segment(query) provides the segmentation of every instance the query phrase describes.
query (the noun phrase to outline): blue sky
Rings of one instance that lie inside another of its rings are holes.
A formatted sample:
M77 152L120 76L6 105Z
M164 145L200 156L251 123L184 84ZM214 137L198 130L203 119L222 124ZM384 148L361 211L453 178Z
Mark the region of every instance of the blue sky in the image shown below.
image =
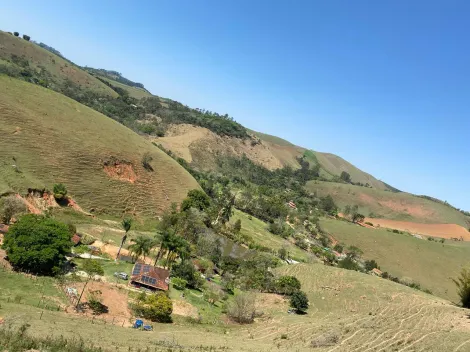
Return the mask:
M53 46L77 64L116 70L128 78L143 83L153 93L180 101L190 106L229 114L249 128L282 137L304 147L338 154L362 169L402 190L435 196L470 211L470 142L468 137L470 130L470 40L469 1L404 1L347 0L319 1L223 1L217 0L159 1L24 1L16 0L0 4L0 29L29 34L33 39Z

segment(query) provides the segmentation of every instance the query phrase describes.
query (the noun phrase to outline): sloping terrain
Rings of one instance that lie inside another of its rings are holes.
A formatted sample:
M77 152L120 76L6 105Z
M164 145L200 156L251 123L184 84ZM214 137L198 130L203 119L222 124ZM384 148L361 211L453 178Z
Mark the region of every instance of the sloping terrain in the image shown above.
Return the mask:
M336 155L329 153L315 152L316 157L318 161L324 170L328 173L332 175L340 175L344 171L350 174L352 181L356 183L368 184L372 187L376 189L383 190L387 190L388 188L382 181L378 180L371 175L359 169L347 161L340 157Z
M318 196L322 196L331 195L338 206L343 209L345 205L358 205L361 213L368 217L383 218L393 220L435 224L457 224L467 228L467 217L463 214L449 206L403 192L396 193L347 184L329 182L313 181L307 182L307 189L312 192L316 192Z
M13 328L18 328L25 320L31 325L27 333L38 336L60 336L86 339L87 343L103 347L105 351L151 350L156 351L311 351L365 352L396 351L464 352L469 350L470 338L470 323L467 310L459 308L444 300L383 279L360 273L316 264L298 264L275 269L279 274L296 276L301 282L302 288L308 295L310 306L306 315L287 314L288 303L281 296L264 294L258 296L258 308L263 314L254 324L242 326L226 322L223 326L191 323L187 320L175 318L175 324L155 324L152 332L146 332L105 323L100 319L92 319L50 310L43 310L37 307L37 301L40 297L40 289L37 295L24 296L31 299L24 305L13 303L13 299L7 300L18 286L11 285L11 289L0 287L1 311L6 323ZM119 317L115 320L126 322L123 318ZM48 291L48 298L55 294Z
M114 80L104 76L97 76L100 78L108 82L112 85L116 87L121 88L127 91L131 97L138 99L149 97L152 97L153 95L145 89L137 87L129 86L120 82Z
M443 243L416 238L410 235L394 233L383 229L369 229L348 222L331 219L323 219L321 223L322 228L332 235L335 239L344 244L357 246L364 252L363 257L368 260L372 259L376 260L382 271L385 271L398 278L411 280L420 284L423 289L430 289L435 295L458 302L456 287L451 279L458 276L462 267L470 265L470 242L447 240Z
M301 155L302 151L301 148L294 146L283 146L264 141L255 144L250 140L246 140L218 135L206 128L185 124L171 125L164 137L155 138L154 141L162 145L187 161L205 169L210 169L215 166L217 155L228 155L241 157L244 154L252 161L271 170L279 168L288 165L295 167L299 167L295 157Z
M44 84L51 85L63 85L66 81L70 81L85 89L103 95L115 97L119 96L112 89L88 73L69 61L56 55L32 42L30 42L0 30L0 66L4 65L9 68L23 71L22 76L26 75L28 70L33 70L40 73L44 78Z
M128 213L149 217L161 212L173 202L180 202L190 189L199 188L197 182L179 164L149 142L117 122L71 99L47 89L18 80L0 75L0 179L0 192L14 191L23 194L30 188L51 190L54 183L64 183L75 201L85 210L117 216ZM153 172L142 167L142 157L147 153L152 159L150 163Z

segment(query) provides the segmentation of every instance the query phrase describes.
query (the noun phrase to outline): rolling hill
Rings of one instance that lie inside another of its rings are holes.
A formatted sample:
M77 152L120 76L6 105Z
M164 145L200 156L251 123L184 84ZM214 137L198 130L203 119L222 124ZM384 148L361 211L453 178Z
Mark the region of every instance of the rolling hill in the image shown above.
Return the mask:
M173 202L180 202L190 189L199 188L195 179L175 161L142 137L115 121L69 98L42 87L0 75L0 132L2 136L0 140L0 194L12 191L25 194L29 188L51 190L54 183L64 183L72 196L84 210L107 214L119 217L124 213L130 213L145 217L152 217L161 212ZM142 158L147 153L151 158L150 164L154 171L149 171L142 166Z
M308 191L314 192L319 196L331 195L338 206L342 209L347 205L358 205L360 212L366 216L373 218L383 218L392 220L434 224L457 224L467 228L468 217L451 207L442 203L436 202L407 193L403 192L396 193L348 184L343 184L330 182L314 181L308 181L307 186Z
M6 32L0 31L0 72L7 70L17 71L24 77L31 75L30 71L34 71L39 74L42 78L41 84L53 88L64 85L68 80L79 86L99 94L114 97L119 95L105 84L76 65L69 61L43 48L36 44L14 36Z

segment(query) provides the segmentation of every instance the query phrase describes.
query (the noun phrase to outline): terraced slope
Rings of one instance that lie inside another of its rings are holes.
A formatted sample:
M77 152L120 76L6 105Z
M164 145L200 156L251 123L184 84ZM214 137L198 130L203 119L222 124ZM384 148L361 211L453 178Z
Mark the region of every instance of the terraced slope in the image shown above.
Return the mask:
M103 95L107 95L115 97L119 95L109 87L91 75L74 64L48 51L33 43L14 36L6 32L0 31L0 64L17 70L29 69L34 70L39 72L44 71L43 76L49 78L48 84L55 84L60 85L68 80L78 85L83 89L90 90Z
M313 181L307 182L307 189L312 192L316 192L320 196L331 195L339 207L343 209L345 205L358 205L360 212L366 216L393 220L440 224L456 224L468 228L468 219L465 215L454 209L441 203L435 202L403 192L396 193L352 185L329 182Z
M173 202L180 202L190 189L199 188L198 184L178 163L147 141L119 123L99 113L64 96L42 87L0 75L0 179L0 194L11 190L25 194L28 188L51 189L54 183L64 183L72 196L84 210L120 216L124 213L133 213L145 217L152 217L161 212ZM141 160L147 152L153 160L149 163L154 171L144 169Z

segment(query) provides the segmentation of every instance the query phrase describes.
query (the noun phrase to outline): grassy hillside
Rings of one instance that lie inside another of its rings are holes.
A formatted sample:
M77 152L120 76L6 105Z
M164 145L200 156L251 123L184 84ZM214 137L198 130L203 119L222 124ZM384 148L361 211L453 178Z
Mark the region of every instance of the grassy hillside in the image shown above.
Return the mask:
M275 270L281 275L295 275L299 280L310 301L310 307L306 315L287 314L288 304L281 296L264 294L258 295L258 310L264 314L253 324L242 326L230 323L225 319L223 325L197 324L188 319L175 317L175 324L154 324L154 331L147 332L121 327L122 317L115 318L120 324L104 323L99 316L94 319L36 306L43 290L51 298L58 302L64 298L51 283L27 282L22 278L12 285L17 274L8 280L8 287L0 287L1 314L10 328L16 328L26 321L30 324L28 335L37 337L52 336L78 339L82 338L89 344L115 351L141 350L174 352L179 351L299 351L377 352L382 351L427 351L431 352L466 351L470 337L467 312L443 300L395 283L368 275L316 264L303 264L283 267ZM21 304L15 303L14 298L22 293L22 287L32 289L31 300L21 299ZM173 299L180 298L173 291ZM220 311L218 306L210 309Z
M259 219L250 216L236 209L233 216L230 221L233 222L240 220L242 225L241 234L252 238L256 244L267 247L277 252L280 248L286 248L289 253L291 258L298 261L309 261L309 254L289 241L267 231L267 224Z
M113 86L121 88L127 91L131 97L138 99L149 97L150 97L154 96L149 92L146 89L137 87L129 86L125 84L119 82L103 76L99 76L100 78L109 82Z
M45 85L51 86L54 85L62 85L68 80L76 84L85 89L104 95L115 97L119 96L112 89L88 73L69 61L56 55L32 42L30 42L0 30L0 71L6 69L23 71L23 77L29 69L40 73Z
M367 183L374 188L382 190L388 189L388 187L382 182L378 180L371 175L359 169L347 161L340 157L336 155L328 153L315 152L316 157L321 166L325 171L331 175L335 175L339 176L344 171L349 173L353 182L357 183L359 182L365 184Z
M66 186L71 196L87 211L94 209L97 214L101 212L119 216L126 212L151 217L162 211L173 202L180 202L190 189L199 188L198 184L179 164L153 145L127 128L97 112L66 97L47 89L4 76L0 76L0 130L2 137L0 141L0 192L12 190L25 194L28 188L51 189L54 183L63 182ZM150 163L154 171L144 169L141 160L147 152L153 159Z
M451 223L460 225L466 227L467 223L465 215L450 207L440 203L435 202L406 193L402 192L396 193L352 185L328 182L314 181L307 182L307 189L312 192L316 192L320 196L331 195L339 207L344 208L345 205L358 205L360 212L367 216L394 220L420 222L423 223Z
M432 290L435 295L457 301L456 285L449 279L458 275L462 267L470 265L470 243L447 241L443 244L437 242L417 239L409 235L389 232L384 229L370 229L342 221L330 219L321 220L322 227L339 241L349 245L355 245L364 251L364 259L376 259L382 270L400 278L408 278L420 283L422 287Z

